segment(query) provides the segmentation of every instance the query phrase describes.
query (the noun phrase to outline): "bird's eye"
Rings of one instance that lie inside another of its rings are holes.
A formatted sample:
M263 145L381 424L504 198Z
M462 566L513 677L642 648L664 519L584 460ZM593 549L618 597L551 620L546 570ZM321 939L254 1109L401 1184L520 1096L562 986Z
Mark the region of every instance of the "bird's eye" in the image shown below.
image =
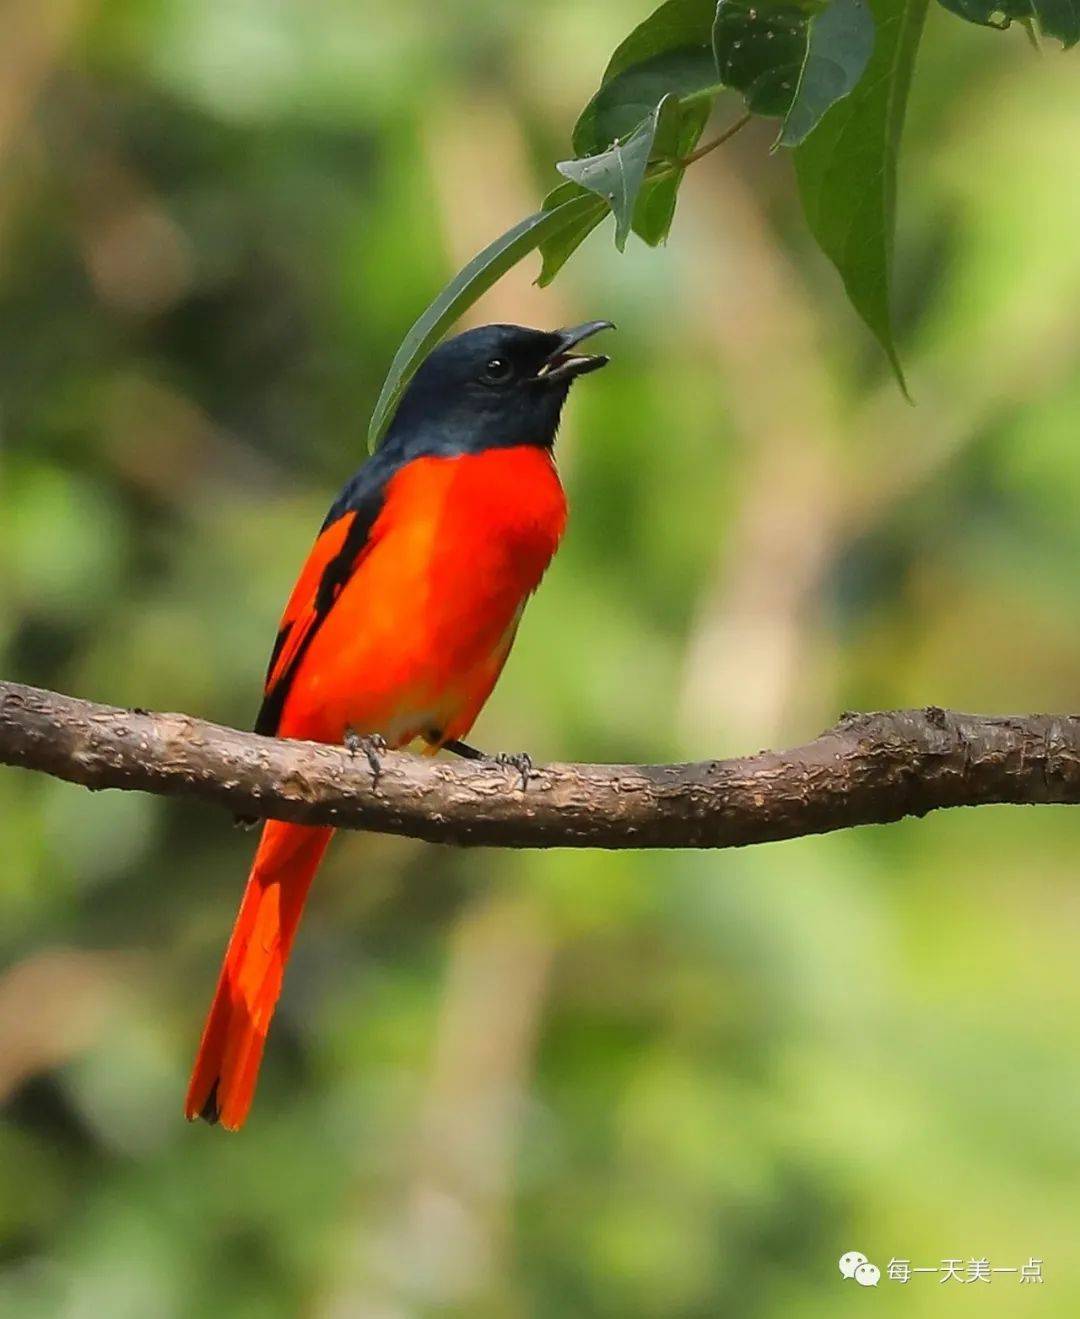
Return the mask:
M486 363L481 379L485 384L498 385L507 383L512 377L514 373L513 364L507 359L499 357L494 357Z

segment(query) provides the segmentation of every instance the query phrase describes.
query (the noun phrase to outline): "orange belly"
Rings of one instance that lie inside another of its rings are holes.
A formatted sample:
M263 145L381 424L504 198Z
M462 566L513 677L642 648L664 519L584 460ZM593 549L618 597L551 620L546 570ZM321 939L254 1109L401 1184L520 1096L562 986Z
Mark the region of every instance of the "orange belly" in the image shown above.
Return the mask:
M392 745L403 745L419 735L441 742L464 736L492 689L511 646L521 612L555 552L565 524L566 500L548 452L530 446L443 458L420 458L406 465L389 481L385 502L360 563L318 630L297 672L282 713L279 735L339 743L349 727L361 733L382 733Z

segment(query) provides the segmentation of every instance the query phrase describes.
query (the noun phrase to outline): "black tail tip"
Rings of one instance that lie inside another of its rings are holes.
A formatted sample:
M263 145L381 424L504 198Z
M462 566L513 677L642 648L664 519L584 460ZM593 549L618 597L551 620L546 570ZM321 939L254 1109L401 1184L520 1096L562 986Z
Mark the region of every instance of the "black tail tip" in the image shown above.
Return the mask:
M218 1101L219 1078L213 1082L206 1100L198 1114L199 1119L206 1122L210 1125L218 1125L221 1116Z

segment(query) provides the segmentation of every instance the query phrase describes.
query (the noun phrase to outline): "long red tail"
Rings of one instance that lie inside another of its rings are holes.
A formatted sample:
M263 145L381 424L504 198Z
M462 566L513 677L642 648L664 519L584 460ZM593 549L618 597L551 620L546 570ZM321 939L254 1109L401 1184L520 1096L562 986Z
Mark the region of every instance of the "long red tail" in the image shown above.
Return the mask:
M188 1088L185 1110L188 1120L199 1118L235 1131L244 1123L251 1104L268 1029L281 989L284 971L309 887L334 830L296 825L270 820L265 825L236 920Z

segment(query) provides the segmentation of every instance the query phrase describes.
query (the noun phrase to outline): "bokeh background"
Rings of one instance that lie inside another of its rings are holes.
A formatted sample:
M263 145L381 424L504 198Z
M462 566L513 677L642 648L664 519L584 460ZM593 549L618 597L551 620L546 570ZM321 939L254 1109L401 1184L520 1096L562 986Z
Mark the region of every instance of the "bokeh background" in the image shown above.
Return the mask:
M339 836L309 904L249 1127L235 1137L181 1120L182 1090L253 845L220 811L133 794L96 794L6 769L0 790L0 1312L9 1316L616 1317L1075 1314L1080 1303L1080 973L1080 813L1066 808L986 809L735 853L466 852L371 836ZM601 315L619 322L612 368L576 387L559 446L572 523L475 740L561 759L697 759L805 740L846 709L932 703L1000 713L1080 707L1080 57L972 27L933 9L905 140L897 271L902 344L917 407L906 405L801 224L787 157L767 155L773 126L759 123L690 172L669 248L616 255L605 226L544 293L531 286L534 261L499 284L472 316L550 326ZM487 240L537 206L608 55L650 0L552 0L538 6L414 0L12 0L0 53L0 669L5 676L107 701L249 724L280 605L331 496L362 455L366 420L399 337L445 279ZM995 1267L1044 1259L1045 1284L842 1283L835 1262L848 1249L925 1266L985 1255Z

